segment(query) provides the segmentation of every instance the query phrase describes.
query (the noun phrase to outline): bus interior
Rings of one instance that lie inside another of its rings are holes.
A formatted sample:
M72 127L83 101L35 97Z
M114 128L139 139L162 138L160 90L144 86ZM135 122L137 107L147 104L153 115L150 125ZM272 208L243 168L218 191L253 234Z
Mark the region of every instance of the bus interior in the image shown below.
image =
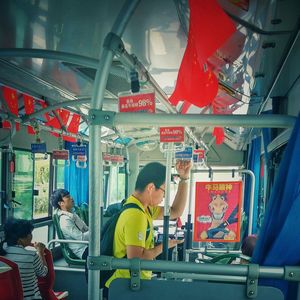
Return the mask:
M296 0L125 0L85 0L1 0L0 5L0 156L1 175L0 238L4 237L3 226L10 217L30 220L34 223L33 240L43 242L52 252L55 276L54 290L68 291L68 299L103 299L99 284L100 269L111 268L131 269L133 275L128 279L115 280L109 292L109 299L218 299L222 298L233 299L300 299L297 291L300 278L299 257L300 239L296 229L300 226L298 215L300 174L299 169L300 134L299 127L300 89L299 72L300 50L299 30L300 22L300 2ZM127 260L100 256L100 229L108 218L105 213L109 205L119 203L133 192L137 175L141 167L154 160L166 165L166 193L164 201L164 221L154 223L156 241L164 243L162 257L154 261ZM89 255L87 262L89 281L85 280L85 262L72 256L57 225L49 199L52 192L59 188L68 189L74 199L76 212L90 228ZM208 209L209 197L221 197L221 192L236 200L228 207L227 222L234 220L233 236L227 239L211 237L207 226L212 218ZM176 159L193 160L187 205L180 220L170 220L168 211L176 192L179 180L175 167ZM252 264L242 265L241 247L243 239L249 235L258 235L258 240ZM169 252L166 245L168 236L185 239L183 246ZM140 271L144 267L154 272L157 277L150 281L140 280Z

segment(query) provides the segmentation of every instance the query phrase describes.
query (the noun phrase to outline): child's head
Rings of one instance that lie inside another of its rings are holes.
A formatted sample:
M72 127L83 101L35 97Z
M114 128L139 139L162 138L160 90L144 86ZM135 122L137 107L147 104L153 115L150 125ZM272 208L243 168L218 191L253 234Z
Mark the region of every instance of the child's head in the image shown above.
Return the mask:
M34 228L31 222L32 221L20 219L10 219L5 223L4 228L5 240L8 246L21 245L26 246L30 245L32 238L32 232Z

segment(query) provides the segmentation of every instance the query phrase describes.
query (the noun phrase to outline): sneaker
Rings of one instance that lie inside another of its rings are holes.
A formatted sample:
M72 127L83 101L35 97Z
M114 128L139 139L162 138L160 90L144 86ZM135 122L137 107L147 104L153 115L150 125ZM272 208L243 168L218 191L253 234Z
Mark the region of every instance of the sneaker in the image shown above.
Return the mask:
M62 299L66 298L69 294L68 291L65 291L61 292L54 292L55 295L57 299Z

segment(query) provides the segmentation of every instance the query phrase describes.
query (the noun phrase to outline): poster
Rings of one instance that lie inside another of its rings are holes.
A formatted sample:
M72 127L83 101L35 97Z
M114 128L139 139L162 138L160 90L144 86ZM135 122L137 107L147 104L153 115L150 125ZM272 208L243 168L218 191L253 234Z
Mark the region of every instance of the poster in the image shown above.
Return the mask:
M232 181L230 182L196 182L195 205L194 234L194 241L203 242L240 242L241 205L242 191L242 181Z

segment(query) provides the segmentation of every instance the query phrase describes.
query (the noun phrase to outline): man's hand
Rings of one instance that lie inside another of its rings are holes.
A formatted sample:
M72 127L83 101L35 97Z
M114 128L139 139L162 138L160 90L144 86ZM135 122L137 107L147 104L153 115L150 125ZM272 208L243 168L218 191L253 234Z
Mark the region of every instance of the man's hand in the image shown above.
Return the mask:
M172 248L179 244L183 243L184 241L184 239L179 240L175 239L169 239L168 244L168 248Z
M190 171L192 167L192 164L190 160L177 160L176 164L176 168L177 172L181 179L188 179L190 176Z

